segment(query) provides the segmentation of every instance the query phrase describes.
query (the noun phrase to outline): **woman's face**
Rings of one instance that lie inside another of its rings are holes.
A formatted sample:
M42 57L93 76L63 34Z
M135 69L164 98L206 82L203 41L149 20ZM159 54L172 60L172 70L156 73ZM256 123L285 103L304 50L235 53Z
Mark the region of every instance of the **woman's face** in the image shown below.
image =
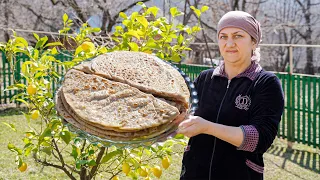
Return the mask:
M228 27L221 30L218 37L218 41L220 53L221 53L224 59L225 63L237 64L241 64L246 62L247 61L251 61L252 50L255 50L256 46L256 44L252 39L250 35L245 31L239 28Z

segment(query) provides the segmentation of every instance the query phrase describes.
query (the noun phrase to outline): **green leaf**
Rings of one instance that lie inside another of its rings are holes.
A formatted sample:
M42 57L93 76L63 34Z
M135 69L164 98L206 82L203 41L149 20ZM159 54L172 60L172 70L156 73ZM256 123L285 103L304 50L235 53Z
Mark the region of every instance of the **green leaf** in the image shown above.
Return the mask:
M20 156L17 155L15 161L15 162L18 166L18 168L20 168L23 162Z
M7 126L12 130L15 132L17 131L14 125L15 124L3 122L2 123Z
M123 27L121 26L117 26L114 28L118 31L122 32L123 31Z
M146 8L146 5L142 2L138 2L137 5L139 5L143 8Z
M33 53L33 57L36 61L38 59L39 55L39 51L36 49L34 49Z
M154 16L155 18L158 12L159 8L155 6L153 6L147 9L147 14L149 14L151 12Z
M29 69L28 65L31 64L35 63L31 61L27 61L23 63L21 69L22 74L26 76L29 76Z
M182 134L177 134L173 137L176 139L184 139L184 135Z
M87 165L90 166L96 166L97 165L95 160L92 160L88 162Z
M103 54L107 53L108 51L109 50L105 47L101 47L99 50L100 53Z
M57 74L57 72L53 71L51 73L54 77L59 78L60 78L60 75Z
M128 18L126 14L122 12L120 12L119 15L121 18L126 19Z
M174 54L171 58L171 60L175 61L173 62L177 62L181 61L181 56L180 58L179 54Z
M177 38L177 35L175 34L171 34L167 37L173 38Z
M18 43L22 43L24 47L28 47L28 43L24 38L20 37L16 37L16 42Z
M55 46L53 49L52 47L51 54L54 55L58 54L58 52Z
M29 103L22 99L17 99L15 100L23 103L27 105L28 107L29 105Z
M49 43L44 46L44 48L51 46L62 46L64 45L60 42L52 42L54 43Z
M25 88L27 86L24 84L15 84L15 86L21 89Z
M122 21L122 24L127 27L130 25L131 21L127 19L126 19Z
M145 47L151 48L154 49L160 49L160 48L159 44L155 43L155 41L154 40L150 38Z
M148 22L146 18L142 16L136 18L138 22L139 22L145 27L143 28L147 28L149 23Z
M74 56L77 56L80 52L84 51L83 50L81 46L78 46L75 51Z
M79 161L80 165L83 165L88 163L88 160L79 160L78 163Z
M164 147L171 147L174 143L175 142L171 139L166 141L165 140Z
M93 28L92 27L91 32L100 32L101 30L102 29L95 27L97 28Z
M128 30L130 31L128 32L127 33L127 34L135 37L140 40L140 36L138 35L137 31Z
M15 150L15 145L11 143L8 143L7 148L8 146L8 149L12 151L14 148Z
M177 7L172 7L171 9L170 7L170 12L172 17L175 17L178 11Z
M127 44L130 46L130 47L132 51L139 51L139 49L138 45L134 42L131 42Z
M45 153L50 156L52 152L53 148L51 147L46 147L41 150L41 151Z
M204 6L201 8L201 12L204 12L208 10L210 8L208 6Z
M66 144L70 144L69 143L71 140L71 133L68 131L62 131L61 133L60 131L60 136L64 141Z
M185 38L181 35L183 34L180 34L177 40L179 46L180 45L181 45L184 39Z
M71 156L76 160L77 158L80 154L77 153L81 151L77 150L78 148L74 145L72 145L72 151Z
M39 40L36 44L35 49L42 48L46 42L47 42L48 38L49 37L45 36Z
M81 168L81 165L78 160L76 163L76 168L79 169Z
M90 155L94 154L95 151L93 150L89 150L88 155Z
M24 151L24 155L26 156L30 156L29 155L34 147L34 145L30 143L29 146L25 147Z
M51 128L49 127L47 127L43 132L40 137L39 139L43 139L45 137L50 137L52 135L51 132Z
M182 30L185 26L183 24L179 23L176 27L177 29Z
M68 19L68 15L65 13L64 12L63 18L63 22L66 23Z
M202 29L198 26L193 26L192 29L193 32L198 32Z
M7 146L9 150L13 152L17 152L19 154L17 155L22 155L22 150L16 147L15 146L14 144L10 143L9 142Z
M133 12L130 17L131 20L133 20L140 14L137 12Z
M14 84L9 86L5 89L5 91L10 90L23 89L27 86L23 84Z
M199 18L201 14L201 11L198 9L194 9L194 12L197 16Z
M33 33L34 36L37 41L39 41L40 38L39 37L36 33Z
M101 163L106 163L107 162L114 157L119 154L122 154L122 151L121 150L117 150L115 151L109 152L102 158Z

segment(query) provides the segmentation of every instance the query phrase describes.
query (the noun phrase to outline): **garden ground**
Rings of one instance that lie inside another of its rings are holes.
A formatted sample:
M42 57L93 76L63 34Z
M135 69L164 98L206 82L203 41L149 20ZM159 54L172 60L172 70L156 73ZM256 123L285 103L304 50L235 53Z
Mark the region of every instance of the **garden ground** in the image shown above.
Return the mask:
M25 135L22 133L28 129L26 121L19 111L14 108L10 108L12 109L0 110L0 180L13 179L32 179L36 180L55 179L69 179L62 171L49 167L43 167L36 163L34 161L31 156L24 159L28 164L28 168L23 174L18 170L14 161L16 155L7 149L7 145L10 141L19 147L23 146L22 137ZM299 180L297 179L309 180L320 179L320 150L301 144L294 144L293 149L289 151L285 140L277 138L264 157L265 165L265 180ZM170 180L179 179L182 153L180 153L173 157L171 166L163 172L161 179ZM16 126L17 132L14 132L1 122L12 123ZM174 149L178 152L182 152L183 147L178 146ZM97 176L97 179L107 179L103 174ZM34 121L30 122L36 126L40 122ZM123 177L120 179L127 179ZM156 179L154 176L152 179Z

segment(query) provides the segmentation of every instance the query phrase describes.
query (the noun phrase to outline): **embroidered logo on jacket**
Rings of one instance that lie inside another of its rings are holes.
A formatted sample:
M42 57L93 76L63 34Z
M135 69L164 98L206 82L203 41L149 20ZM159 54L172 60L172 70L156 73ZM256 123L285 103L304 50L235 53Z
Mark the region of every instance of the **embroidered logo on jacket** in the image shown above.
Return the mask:
M235 102L237 108L246 110L246 112L249 108L251 104L251 100L249 96L245 95L246 96L241 96L243 95L239 94L236 99Z

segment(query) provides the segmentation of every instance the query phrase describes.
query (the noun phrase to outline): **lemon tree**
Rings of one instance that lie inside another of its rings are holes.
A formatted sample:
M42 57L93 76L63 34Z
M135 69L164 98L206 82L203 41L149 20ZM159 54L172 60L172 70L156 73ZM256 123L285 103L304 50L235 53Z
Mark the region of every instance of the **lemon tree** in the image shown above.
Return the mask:
M148 7L142 3L138 3L142 9L141 13L135 12L129 15L122 13L118 14L123 19L122 23L115 27L115 31L110 35L106 42L97 41L93 35L101 29L93 28L86 23L82 24L78 32L70 36L70 30L73 22L65 13L62 18L64 25L60 31L61 41L49 42L47 36L42 37L34 33L36 43L33 47L22 37L13 32L13 36L8 42L0 43L0 50L4 51L13 72L17 62L16 58L17 54L23 54L29 57L27 61L22 62L21 69L22 79L14 79L15 83L6 90L18 90L12 101L26 104L28 111L23 114L27 120L29 128L22 140L25 146L19 148L12 142L8 143L7 148L15 154L15 160L18 170L22 172L26 171L28 158L31 154L35 161L44 166L50 166L61 170L71 179L92 179L103 172L107 178L115 180L124 175L133 179L141 178L150 179L155 177L160 178L163 170L169 168L171 156L175 153L171 148L177 144L186 145L186 139L180 136L175 138L153 144L143 145L132 148L111 146L106 147L98 142L92 143L73 134L62 122L55 109L53 84L55 86L66 71L82 61L105 53L119 50L138 51L155 54L162 59L178 62L185 56L185 51L191 50L188 46L196 33L200 31L199 24L191 27L181 24L170 23L165 17L157 17L159 7ZM173 23L175 18L183 14L174 6L170 11ZM200 9L192 8L198 17L208 8L204 7ZM30 120L40 121L40 129L30 126ZM58 58L59 53L70 56L70 60L62 61ZM8 123L7 126L14 131L18 131L13 124ZM65 70L59 73L56 67Z

